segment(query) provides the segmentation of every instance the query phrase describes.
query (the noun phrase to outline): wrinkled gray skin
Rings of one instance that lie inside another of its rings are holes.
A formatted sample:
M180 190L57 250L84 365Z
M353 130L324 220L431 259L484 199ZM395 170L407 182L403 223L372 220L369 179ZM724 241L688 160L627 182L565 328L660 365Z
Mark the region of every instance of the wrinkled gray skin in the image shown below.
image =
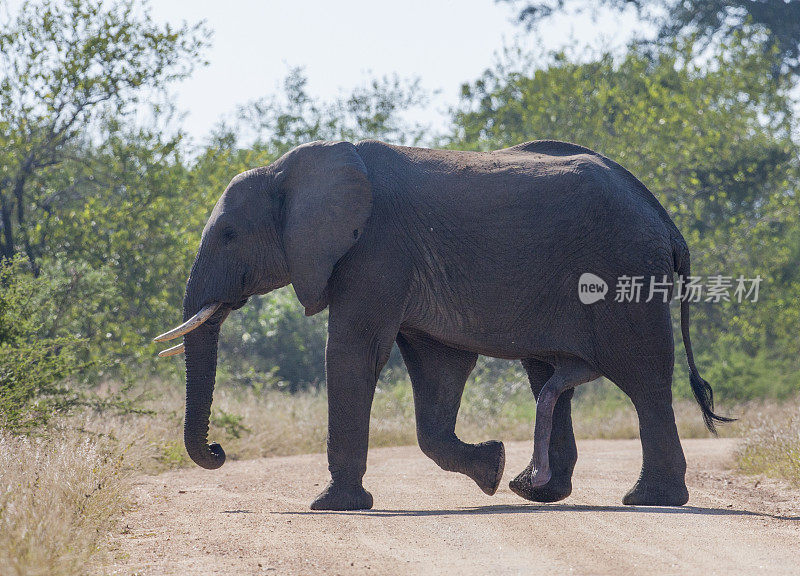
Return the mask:
M419 445L441 468L469 475L487 495L496 492L503 471L505 450L499 441L465 444L453 432L463 388L479 354L522 361L538 401L533 460L510 485L518 495L533 501L555 501L568 497L577 454L570 415L572 387L603 375L629 395L639 416L643 456L641 476L623 501L627 504L682 505L689 499L684 480L686 466L671 406L673 343L669 306L659 298L640 304L614 302L613 283L618 276L669 277L689 274L689 253L681 235L652 194L625 169L590 150L569 143L539 141L489 153L430 150L366 141L354 145L346 142L316 142L296 148L272 164L236 176L220 198L204 230L184 299L184 320L212 301L225 304L208 322L185 336L187 387L185 442L190 458L207 469L222 466L225 456L218 444L206 444L214 383L219 326L230 311L241 306L248 298L292 283L308 316L329 307L329 333L326 356L329 415L328 454L331 482L312 505L313 509L346 510L371 508L372 496L361 486L366 467L369 415L377 378L396 341L412 378ZM612 284L610 296L587 306L578 300L578 277L590 271ZM688 338L688 303L682 304L682 326L695 390L707 421L711 423L710 387L696 374Z

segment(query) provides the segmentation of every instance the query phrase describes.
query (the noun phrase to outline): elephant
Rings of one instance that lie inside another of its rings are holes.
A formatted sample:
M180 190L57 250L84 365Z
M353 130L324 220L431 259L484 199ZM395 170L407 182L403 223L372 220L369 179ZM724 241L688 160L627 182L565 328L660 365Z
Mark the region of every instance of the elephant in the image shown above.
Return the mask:
M183 342L161 354L185 352L186 380L185 447L193 462L212 470L226 461L222 447L207 442L220 326L230 312L254 297L291 284L307 316L329 309L326 369L328 408L327 458L331 481L310 506L315 510L371 509L374 497L362 487L367 458L370 412L377 379L396 341L412 382L419 447L442 469L467 474L488 496L497 492L506 456L502 442L464 443L454 431L464 385L479 355L522 361L536 399L533 454L530 464L510 484L511 491L528 500L549 503L569 496L577 453L571 418L573 387L605 376L629 396L637 412L643 456L641 474L622 502L631 505L679 506L687 503L686 464L672 409L673 338L670 311L675 272L681 280L690 276L690 254L684 238L656 197L627 170L597 152L575 144L544 139L490 152L425 149L370 141L318 141L299 146L269 165L236 175L217 202L204 229L185 290L183 324L155 339L162 342L183 336ZM606 297L585 304L579 297L578 282L586 272L607 283L622 277L664 278L670 298L637 301ZM689 336L689 300L681 299L680 322L690 373L690 384L708 428L731 419L715 414L712 388L697 372Z

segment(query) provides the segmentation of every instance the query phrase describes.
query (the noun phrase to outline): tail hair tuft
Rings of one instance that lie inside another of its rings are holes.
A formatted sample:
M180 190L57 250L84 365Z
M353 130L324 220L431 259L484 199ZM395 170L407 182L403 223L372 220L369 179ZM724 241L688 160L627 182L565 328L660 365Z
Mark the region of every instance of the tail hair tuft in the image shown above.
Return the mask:
M736 421L736 419L718 415L713 412L714 406L713 391L709 383L702 378L696 370L691 370L690 375L690 382L693 393L697 402L700 406L705 425L711 433L717 436L715 422L723 423Z

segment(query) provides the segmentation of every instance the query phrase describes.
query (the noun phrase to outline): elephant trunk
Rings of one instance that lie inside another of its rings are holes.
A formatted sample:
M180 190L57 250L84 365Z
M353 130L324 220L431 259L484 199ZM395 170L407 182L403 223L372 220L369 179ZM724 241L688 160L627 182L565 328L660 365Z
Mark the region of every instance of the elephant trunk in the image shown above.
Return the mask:
M225 453L220 445L216 443L209 445L207 440L215 380L217 357L217 350L220 322L213 325L203 325L184 336L186 372L186 405L184 435L185 447L192 460L201 467L208 469L216 469L223 465L225 458Z

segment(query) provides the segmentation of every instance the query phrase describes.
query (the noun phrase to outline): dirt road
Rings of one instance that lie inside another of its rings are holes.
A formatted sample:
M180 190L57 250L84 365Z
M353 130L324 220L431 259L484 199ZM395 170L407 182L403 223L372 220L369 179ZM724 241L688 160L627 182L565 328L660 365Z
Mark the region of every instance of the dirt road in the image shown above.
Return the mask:
M137 506L123 518L124 533L114 538L108 572L139 575L250 574L609 574L800 574L800 496L777 483L740 477L726 471L734 448L732 440L685 440L690 504L681 508L633 508L620 505L621 497L637 477L640 464L639 441L581 441L572 497L558 504L538 505L521 500L508 489L507 483L529 461L531 445L524 443L508 444L505 479L495 497L485 496L468 478L441 470L414 447L371 450L365 486L375 497L375 510L343 513L313 512L307 507L327 478L324 455L314 455L233 462L214 472L193 468L139 479L136 485Z

